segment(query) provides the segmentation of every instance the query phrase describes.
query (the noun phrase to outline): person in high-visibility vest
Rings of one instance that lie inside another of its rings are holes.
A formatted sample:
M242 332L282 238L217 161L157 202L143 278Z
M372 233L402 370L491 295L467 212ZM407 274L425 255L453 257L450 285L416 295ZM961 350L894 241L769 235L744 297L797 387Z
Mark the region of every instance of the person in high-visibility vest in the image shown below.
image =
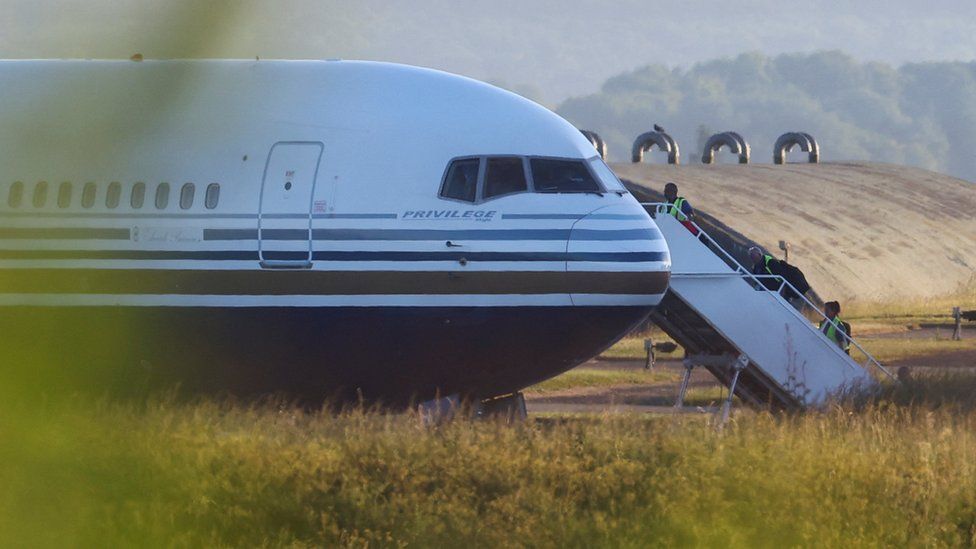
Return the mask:
M824 309L824 314L827 318L820 323L820 329L825 335L830 340L839 346L845 353L850 354L850 339L851 331L850 324L843 321L839 315L840 311L840 305L838 301L825 302Z
M781 283L776 279L766 276L769 275L781 277L789 283L796 292L789 288L784 287L781 294L798 310L802 311L804 306L804 300L802 296L806 294L810 288L805 278L800 270L784 261L775 258L758 247L753 246L748 251L748 255L753 264L752 274L762 277L758 280L766 289L773 290L780 288Z
M752 274L757 275L765 275L784 276L784 271L782 268L782 263L771 255L759 248L754 246L748 249L749 256L753 264ZM771 279L761 279L763 285L770 289L775 289L779 287L779 283Z
M683 197L678 197L678 188L676 184L672 182L668 182L665 186L664 191L668 214L673 216L694 234L697 235L698 231L692 222L695 216L694 211L687 199Z

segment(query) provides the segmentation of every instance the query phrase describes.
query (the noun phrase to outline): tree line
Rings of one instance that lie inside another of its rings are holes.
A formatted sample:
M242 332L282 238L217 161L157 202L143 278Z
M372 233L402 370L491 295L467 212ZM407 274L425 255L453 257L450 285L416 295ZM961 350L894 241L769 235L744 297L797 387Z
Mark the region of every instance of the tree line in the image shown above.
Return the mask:
M704 141L712 132L736 130L752 144L754 162L772 162L772 143L785 131L803 131L813 134L821 143L823 161L860 160L908 164L976 181L976 62L926 62L905 64L897 68L880 62L861 62L840 51L768 56L753 52L697 64L687 69L650 65L608 79L598 93L566 100L556 110L576 126L597 131L608 143L611 161L628 161L633 139L659 122L681 144L684 163L699 162ZM655 155L650 161L663 161Z

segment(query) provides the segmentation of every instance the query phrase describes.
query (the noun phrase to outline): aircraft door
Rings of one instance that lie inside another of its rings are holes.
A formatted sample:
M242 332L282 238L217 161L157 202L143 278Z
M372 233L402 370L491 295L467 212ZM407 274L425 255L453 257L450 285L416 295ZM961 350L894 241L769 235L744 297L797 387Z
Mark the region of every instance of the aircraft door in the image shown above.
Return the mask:
M265 169L262 186L259 221L259 249L261 266L265 268L310 268L312 264L311 210L317 173L324 147L321 142L278 142L270 150Z

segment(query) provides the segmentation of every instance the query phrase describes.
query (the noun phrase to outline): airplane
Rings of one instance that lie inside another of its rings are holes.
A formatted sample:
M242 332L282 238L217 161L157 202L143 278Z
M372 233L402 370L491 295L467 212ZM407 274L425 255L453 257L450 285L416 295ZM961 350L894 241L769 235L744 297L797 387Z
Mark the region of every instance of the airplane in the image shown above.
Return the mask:
M174 383L189 391L256 395L281 393L312 401L357 399L402 404L450 393L482 399L509 394L565 371L599 354L647 318L669 287L669 247L653 221L574 126L539 104L482 82L434 70L382 62L230 60L25 60L0 62L0 342L0 357L7 365L26 364L78 382L109 383L103 372L123 372L114 384Z

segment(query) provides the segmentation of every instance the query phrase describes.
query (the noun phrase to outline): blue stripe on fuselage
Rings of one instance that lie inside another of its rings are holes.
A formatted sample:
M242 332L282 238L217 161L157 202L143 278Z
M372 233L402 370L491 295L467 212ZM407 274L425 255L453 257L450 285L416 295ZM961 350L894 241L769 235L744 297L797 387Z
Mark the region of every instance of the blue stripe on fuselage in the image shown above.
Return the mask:
M588 262L653 262L668 261L668 252L477 252L471 253L450 251L438 252L386 251L314 251L312 260L325 261L461 261L532 262L558 262L565 261ZM233 260L259 260L257 250L194 251L108 250L0 250L0 259L35 260L195 260L210 261ZM265 250L264 259L307 259L307 252L284 251L271 251Z
M601 230L587 229L543 229L443 230L357 229L312 229L313 240L332 241L403 241L448 240L504 241L521 240L568 240L571 234L574 241L658 240L663 237L656 228L637 228L635 229ZM254 229L204 229L204 240L212 241L227 240L258 240L258 231ZM308 234L306 229L262 229L261 238L265 240L308 240Z
M315 251L312 260L329 261L458 261L462 260L473 261L511 261L515 262L552 261L607 262L655 262L666 261L669 257L667 252L574 252L570 253L556 252L476 252L472 253L458 252L385 252L339 251Z
M540 214L503 214L502 219L521 219L544 220L571 219L569 220L581 219L585 217L588 219L611 220L645 220L649 218L649 215L633 214Z

